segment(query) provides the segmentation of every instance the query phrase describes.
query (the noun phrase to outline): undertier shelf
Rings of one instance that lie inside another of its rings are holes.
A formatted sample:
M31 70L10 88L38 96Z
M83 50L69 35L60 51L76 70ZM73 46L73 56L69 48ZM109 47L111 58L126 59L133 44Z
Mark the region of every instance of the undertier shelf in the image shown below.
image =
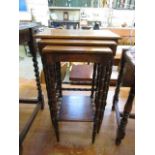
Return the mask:
M76 95L72 95L68 96L63 96L62 98L62 102L60 106L59 117L59 121L67 121L88 122L92 122L94 118L94 114L93 109L92 100L90 96Z

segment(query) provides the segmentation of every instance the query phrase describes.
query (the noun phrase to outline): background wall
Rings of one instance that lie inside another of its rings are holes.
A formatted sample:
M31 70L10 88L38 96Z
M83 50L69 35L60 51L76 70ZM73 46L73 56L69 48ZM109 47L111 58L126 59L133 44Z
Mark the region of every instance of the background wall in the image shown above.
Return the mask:
M20 20L31 20L32 18L31 19L31 14L33 14L35 19L37 22L41 22L42 24L47 26L48 24L49 15L48 6L48 0L26 0L28 11L26 12L20 12L19 15Z
M84 17L81 16L81 12L84 11L87 15L88 20L100 20L103 24L105 26L122 27L120 26L124 23L126 23L126 25L130 27L133 26L134 21L135 11L133 10L115 10L107 8L89 8L85 9L81 9L81 11L68 11L69 13L69 20L77 20ZM48 26L48 22L50 15L50 13L48 7L48 0L26 0L27 4L28 11L27 13L23 12L20 12L19 17L22 20L31 20L32 16L30 15L33 14L34 15L34 19L38 22L41 22L43 25ZM61 11L53 10L52 13L53 11L56 15L58 20L63 20L63 11Z

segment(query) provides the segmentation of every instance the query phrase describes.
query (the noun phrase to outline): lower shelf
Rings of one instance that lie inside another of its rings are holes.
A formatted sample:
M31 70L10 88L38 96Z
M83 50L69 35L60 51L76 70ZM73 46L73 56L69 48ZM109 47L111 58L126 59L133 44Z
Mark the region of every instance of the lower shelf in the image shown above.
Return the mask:
M59 121L70 121L87 122L92 122L94 117L93 111L92 100L90 96L76 95L71 95L69 96L63 96L62 98L62 102L60 106L59 119Z

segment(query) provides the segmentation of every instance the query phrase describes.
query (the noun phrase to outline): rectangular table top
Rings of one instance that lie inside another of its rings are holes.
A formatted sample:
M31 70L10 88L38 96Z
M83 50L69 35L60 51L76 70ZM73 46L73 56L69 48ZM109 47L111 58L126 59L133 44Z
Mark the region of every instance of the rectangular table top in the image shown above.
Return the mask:
M106 40L104 39L111 40L116 40L120 39L120 36L114 33L109 30L88 30L76 29L70 30L72 29L54 29L46 28L45 30L36 34L35 35L36 38L49 39L61 39L59 38L64 39L102 39Z

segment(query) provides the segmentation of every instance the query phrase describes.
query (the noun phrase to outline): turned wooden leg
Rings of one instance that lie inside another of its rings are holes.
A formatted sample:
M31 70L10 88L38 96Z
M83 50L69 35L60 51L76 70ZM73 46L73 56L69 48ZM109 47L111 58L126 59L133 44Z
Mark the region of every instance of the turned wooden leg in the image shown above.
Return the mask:
M40 81L39 74L39 70L37 58L36 52L37 52L34 46L34 42L33 37L32 35L29 37L31 38L29 42L28 41L28 45L30 49L31 55L32 53L32 58L34 70L36 83L38 94L38 100L41 105L41 109L44 109L44 98L42 94L41 84ZM32 33L33 32L31 32L30 33L31 35ZM31 31L33 30L29 30Z
M59 136L59 131L57 118L54 113L56 112L52 111L51 106L49 106L50 114L52 122L52 123L56 137L58 143L60 139Z
M105 69L104 73L105 72L102 78L103 83L103 87L102 85L103 92L101 100L100 114L99 117L99 124L97 129L97 133L99 133L101 126L104 115L104 113L106 105L107 101L106 103L109 88L110 78L112 70L112 64L114 63L110 62L109 63Z
M92 139L92 143L94 143L97 132L98 134L98 129L100 125L100 116L102 111L103 113L102 109L103 105L102 100L103 102L103 95L105 100L105 96L106 92L105 94L106 88L105 90L106 86L105 82L104 78L105 80L106 69L104 65L103 64L101 65L100 63L98 70L97 78L98 80L98 85L97 90L95 96L95 102L96 108L94 120L94 125Z
M125 65L124 56L125 53L123 52L120 65L120 69L118 78L116 86L115 93L113 98L113 102L112 109L114 112L115 108L115 103L119 102L118 101L118 98L120 90L120 88L123 76L124 68Z
M37 54L32 54L33 58L32 58L34 69L36 81L36 84L38 92L38 99L41 104L41 109L44 109L44 98L42 94L42 91L39 77L39 69L37 60L36 55Z
M59 97L62 97L62 85L61 72L61 65L59 61L57 64L56 62L56 76L57 84L57 88L59 92Z
M94 92L95 81L96 75L96 63L94 63L93 70L93 74L92 85L91 98L93 98Z
M124 137L125 137L125 133L126 127L128 120L129 115L132 109L133 99L134 101L135 90L134 85L133 85L130 90L130 92L126 103L124 109L123 116L118 127L117 132L116 140L115 141L116 145L119 145Z
M50 65L44 65L44 69L46 70L45 74L46 78L46 82L47 88L48 99L50 114L53 126L56 136L57 141L59 142L59 134L58 125L57 110L57 100L56 95L57 87L56 89L57 80L55 76L55 65L57 64L51 64L53 65L48 66Z

